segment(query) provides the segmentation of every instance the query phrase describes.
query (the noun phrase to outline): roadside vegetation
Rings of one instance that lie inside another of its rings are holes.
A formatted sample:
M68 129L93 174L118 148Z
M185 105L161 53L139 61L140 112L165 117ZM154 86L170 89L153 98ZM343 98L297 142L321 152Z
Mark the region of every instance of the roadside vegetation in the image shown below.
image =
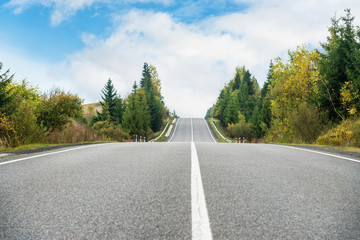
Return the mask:
M354 18L349 10L345 10L345 16L331 19L331 24L326 42L321 43L321 49L312 49L304 45L300 46L293 50L289 50L287 59L276 58L270 65L267 79L262 88L246 67L237 67L233 79L221 90L216 103L208 111L206 117L212 117L218 119L224 133L231 138L244 137L252 142L265 142L307 144L316 144L330 146L360 148L360 28L354 25Z
M83 105L83 101L78 95L58 89L54 89L42 94L37 87L33 87L27 81L17 82L9 70L3 71L3 66L0 62L0 150L24 149L61 144L112 141L134 141L136 135L144 137L149 140L159 134L165 125L167 120L172 117L165 105L161 92L161 82L154 66L144 63L140 84L134 83L132 91L127 98L123 99L117 92L110 78L101 91L101 99L99 103Z

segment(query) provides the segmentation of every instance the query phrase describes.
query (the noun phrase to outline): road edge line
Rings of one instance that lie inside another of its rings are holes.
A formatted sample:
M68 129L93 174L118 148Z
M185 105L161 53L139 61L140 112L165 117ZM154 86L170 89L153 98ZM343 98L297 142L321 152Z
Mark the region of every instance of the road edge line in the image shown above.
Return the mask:
M208 123L205 119L204 117L203 119L206 125L210 135L215 143L216 142L217 142L213 136L208 125Z
M178 118L177 122L176 120L176 124L174 130L174 131L171 137L167 142L171 142L174 136L177 129L178 124L181 118Z
M358 160L350 158L337 155L321 152L312 150L304 149L300 147L296 147L281 145L277 145L277 146L289 148L299 150L308 152L315 153L319 154L333 157L349 161L360 163L360 160Z
M0 163L0 166L8 164L22 161L36 158L53 155L66 152L82 149L92 147L105 145L103 144L95 144L93 145L83 146L69 149L53 152L41 154L39 155L31 156L23 158L17 159L12 160L3 162ZM107 144L109 143L104 143Z

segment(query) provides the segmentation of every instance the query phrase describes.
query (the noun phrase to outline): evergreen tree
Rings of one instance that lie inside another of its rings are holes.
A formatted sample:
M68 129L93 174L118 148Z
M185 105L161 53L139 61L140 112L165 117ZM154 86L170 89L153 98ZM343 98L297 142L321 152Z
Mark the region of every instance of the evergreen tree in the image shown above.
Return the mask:
M115 110L114 108L115 116L115 124L118 125L122 123L123 117L125 110L126 106L123 101L120 95L119 96L115 98Z
M145 62L143 67L142 76L140 83L140 85L144 90L147 93L151 92L153 90L153 86L151 80L151 71L149 66L148 63Z
M228 125L227 124L226 117L228 115L226 109L229 103L230 103L231 97L229 87L228 89L226 85L225 87L221 92L217 102L218 106L218 113L216 117L221 121L224 126Z
M326 42L321 44L321 45L325 52L321 54L320 69L321 75L324 77L321 82L320 87L320 96L319 101L322 109L329 112L329 118L336 121L347 118L354 110L351 106L360 107L357 103L360 101L359 90L359 85L360 87L359 76L360 71L359 68L360 59L359 55L360 49L359 41L360 35L359 30L356 30L352 23L354 19L351 15L350 10L346 9L346 16L339 19L333 18L331 20L332 25L329 29L330 37L329 35ZM344 98L347 94L348 98Z
M129 95L127 107L124 113L123 122L124 127L128 129L131 135L146 136L149 131L150 119L150 115L149 113L145 95L143 89L138 89L135 81L133 88L133 92Z
M224 122L226 126L229 124L234 124L238 122L239 120L239 113L237 101L235 97L230 97L229 103L225 108L224 114L225 116Z
M150 115L150 128L155 132L159 131L161 128L162 124L163 110L161 101L154 95L156 94L150 94L149 97L149 103L148 103Z
M11 89L7 87L12 81L14 75L9 76L9 70L8 70L3 73L0 74L0 113L6 113L11 110L7 108L7 107L12 100L13 99L13 95L11 93ZM1 72L2 68L3 65L0 61L0 70Z
M272 115L271 112L271 98L269 94L270 86L272 78L272 73L273 63L271 60L270 64L267 79L264 84L262 89L261 90L261 97L259 105L259 126L261 129L260 137L264 136L269 128L270 128ZM259 130L256 131L259 132Z
M163 123L162 119L164 111L163 104L160 97L162 95L158 96L157 96L152 80L151 69L147 63L144 63L144 64L141 81L140 82L141 87L144 91L148 108L149 109L150 117L150 128L151 128L153 132L155 132L159 131ZM153 66L153 73L157 73L155 68ZM158 80L158 76L154 76L157 78Z
M236 74L234 79L233 90L236 90L240 88L241 81L241 77L239 71L236 71Z
M114 123L118 122L118 117L115 115L117 114L116 107L117 101L118 103L117 96L117 91L116 91L111 79L109 78L103 89L101 91L101 95L102 101L100 101L100 102L102 109L101 113L100 114L97 110L97 116L93 116L92 123L94 123L100 121L108 121Z

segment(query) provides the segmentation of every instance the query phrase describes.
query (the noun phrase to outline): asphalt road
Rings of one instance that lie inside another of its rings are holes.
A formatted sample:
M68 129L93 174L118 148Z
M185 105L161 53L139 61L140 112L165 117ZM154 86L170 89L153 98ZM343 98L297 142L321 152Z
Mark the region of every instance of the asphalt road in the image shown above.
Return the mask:
M195 239L204 236L215 239L360 239L360 162L336 157L278 145L215 143L203 119L180 119L172 134L170 143L118 143L84 146L33 154L8 157L0 163L0 239ZM199 175L202 182L195 179ZM197 208L201 214L196 216ZM205 210L207 218L202 217ZM198 163L198 172L194 163Z

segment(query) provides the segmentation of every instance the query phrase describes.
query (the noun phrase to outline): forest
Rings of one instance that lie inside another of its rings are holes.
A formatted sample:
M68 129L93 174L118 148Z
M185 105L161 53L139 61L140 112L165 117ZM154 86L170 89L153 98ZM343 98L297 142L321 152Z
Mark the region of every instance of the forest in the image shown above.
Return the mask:
M33 87L27 81L18 82L14 80L14 75L8 70L2 72L4 64L0 63L0 150L16 147L20 145L43 144L56 144L103 141L134 141L136 137L150 139L157 135L171 116L164 102L161 92L161 83L156 68L144 62L141 79L138 85L135 81L131 93L124 99L118 94L110 78L101 91L100 109L96 110L93 105L83 105L83 101L78 95L59 89L54 89L42 94L37 87Z
M321 49L313 49L306 45L299 46L293 50L289 50L287 59L277 58L270 62L267 78L262 88L260 88L257 80L245 66L236 68L234 77L221 90L216 102L207 112L206 118L213 118L219 127L231 138L245 137L248 141L254 142L300 143L352 147L360 147L360 28L354 25L354 19L350 10L346 8L344 16L339 18L333 17L328 32L327 41L320 43Z

